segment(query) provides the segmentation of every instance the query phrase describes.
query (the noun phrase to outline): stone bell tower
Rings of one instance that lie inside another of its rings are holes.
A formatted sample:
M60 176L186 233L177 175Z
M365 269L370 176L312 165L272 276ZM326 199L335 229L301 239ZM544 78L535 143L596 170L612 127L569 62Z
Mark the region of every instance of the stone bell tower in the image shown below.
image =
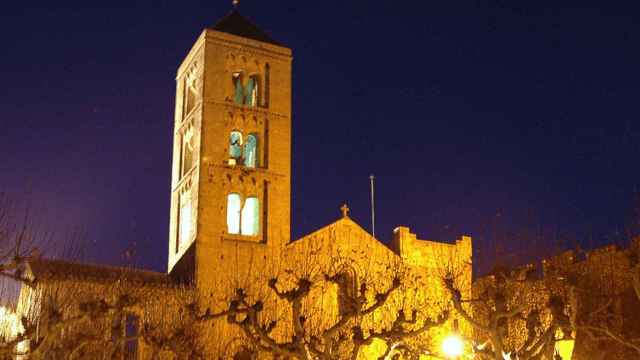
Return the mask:
M198 287L205 287L217 278L244 270L246 259L257 257L264 258L275 249L282 247L290 240L291 99L291 50L278 43L234 10L215 25L203 31L178 69L177 80L171 201L168 272L173 276L194 281Z

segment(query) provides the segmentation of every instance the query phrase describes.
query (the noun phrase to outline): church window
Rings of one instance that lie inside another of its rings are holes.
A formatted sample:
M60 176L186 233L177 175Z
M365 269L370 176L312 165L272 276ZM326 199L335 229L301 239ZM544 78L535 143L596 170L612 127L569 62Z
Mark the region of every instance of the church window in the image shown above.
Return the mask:
M245 105L253 107L257 106L258 102L258 96L259 92L258 85L259 84L257 75L251 75L248 80L245 90Z
M186 117L194 109L196 102L197 97L197 93L195 77L190 77L185 78L184 93L184 116Z
M245 201L244 206L242 210L241 225L241 234L247 236L255 236L258 234L259 226L259 201L257 197L248 197Z
M227 232L230 234L237 234L245 236L257 236L259 231L260 213L259 199L254 196L248 197L243 200L239 193L230 193L227 198Z
M254 133L247 136L246 141L244 145L244 166L250 168L255 168L257 161L257 137Z
M234 72L232 75L232 83L234 91L233 99L235 104L240 105L245 105L254 107L259 105L259 78L257 74L254 74L245 79L243 72Z
M241 132L237 131L233 131L230 133L229 156L234 159L237 159L241 158L242 154L243 137Z
M138 316L130 313L117 315L112 321L111 338L112 343L119 348L119 353L123 355L123 360L134 360L138 359L138 344L140 320Z
M358 295L357 284L357 276L355 270L351 266L347 266L340 272L338 279L338 298L339 312L344 315L351 314L356 310L355 308Z
M184 246L191 238L193 231L193 211L191 197L189 191L185 191L180 197L179 229L177 247L176 252L179 251L179 246Z
M180 177L184 176L194 165L194 156L193 133L193 128L190 126L182 132L181 139L181 162Z
M264 107L268 107L269 103L270 89L270 66L267 62L265 65L264 80L263 101L263 105Z
M139 318L135 315L131 314L127 314L125 321L125 360L134 360L138 358L138 336Z
M241 198L239 194L235 193L228 194L227 203L227 230L229 234L240 234L240 224L241 202Z
M242 105L244 101L244 96L243 77L241 72L234 72L232 76L232 80L234 89L234 102L238 105Z

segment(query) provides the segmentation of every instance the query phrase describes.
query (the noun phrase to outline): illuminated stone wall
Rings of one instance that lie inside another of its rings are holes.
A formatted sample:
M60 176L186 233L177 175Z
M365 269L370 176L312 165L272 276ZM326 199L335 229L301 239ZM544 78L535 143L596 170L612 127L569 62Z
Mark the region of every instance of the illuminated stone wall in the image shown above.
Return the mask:
M575 312L575 321L578 325L593 321L597 324L604 325L614 332L628 339L640 337L640 300L636 294L632 285L633 274L639 271L640 247L640 238L635 238L628 247L608 246L583 253L568 251L559 256L544 261L545 278L549 279L558 278L571 285ZM624 347L613 341L595 341L582 331L577 330L574 354L574 360L629 360L638 358L638 353ZM564 289L552 288L553 292L566 291L567 284Z
M29 271L29 277L35 280L32 285L26 284L22 285L16 310L16 314L24 317L37 324L39 329L46 329L46 341L41 347L45 349L54 349L67 356L72 348L77 350L76 355L83 358L98 359L114 353L117 347L124 350L125 344L113 342L114 337L121 340L125 333L114 334L115 330L125 332L125 328L113 328L116 320L124 322L124 317L128 314L137 316L136 333L140 335L145 326L164 335L175 335L185 324L184 310L193 297L192 290L169 282L147 282L136 279L137 270L122 269L121 274L116 278L108 276L88 276L82 272L56 273L43 273L36 276ZM137 359L172 359L173 353L165 349L154 354L151 346L144 341L137 340ZM195 332L179 333L185 336L191 336L190 341L197 342ZM20 343L17 348L20 352L29 349L29 343ZM99 309L102 302L111 308L105 312ZM112 267L103 267L105 274L115 269ZM45 358L56 357L45 350ZM121 306L116 304L126 298L126 303ZM121 359L126 357L120 352ZM69 268L77 269L78 265Z
M627 338L640 338L640 316L637 310L640 306L640 300L633 290L632 277L638 270L640 255L640 241L636 238L628 248L622 248L612 245L585 252L567 251L557 256L543 260L539 267L539 273L525 281L524 271L518 282L513 282L507 287L506 298L510 309L524 305L526 313L535 309L540 310L543 325L549 324L550 314L547 305L552 296L560 298L566 306L565 314L569 316L572 330L571 337L575 339L572 360L626 360L637 359L637 353L611 340L597 341L580 330L580 326L588 325L590 321L599 326L603 326ZM512 348L521 346L527 337L525 319L515 319L508 324L507 346ZM473 285L474 298L478 298L489 289L495 286L497 280L496 275L490 275L476 280ZM479 320L486 323L488 319L481 306L475 306L473 315ZM476 338L481 339L486 338L486 334L476 330ZM552 359L551 350L546 359Z
M299 255L291 257L297 259L304 258L305 254L316 253L316 261L326 264L337 264L344 262L353 268L359 283L366 281L382 288L388 287L395 269L402 269L405 285L392 295L388 306L375 313L373 317L365 321L364 327L376 329L387 327L397 314L399 308L408 313L417 308L425 316L435 319L449 304L449 298L441 280L450 271L455 271L461 288L466 293L470 293L471 275L471 238L466 236L452 244L420 240L405 227L396 229L394 241L391 247L387 247L368 233L349 218L345 217L332 224L293 242L286 250ZM451 334L454 316L445 326L433 330L423 336L410 340L434 351L438 351L444 336ZM362 351L361 359L378 357L388 346L379 340ZM336 297L329 291L320 301L326 306L325 314L337 311L338 306L336 302L326 301L327 297ZM470 335L469 327L458 318L462 335ZM402 243L402 248L396 247Z

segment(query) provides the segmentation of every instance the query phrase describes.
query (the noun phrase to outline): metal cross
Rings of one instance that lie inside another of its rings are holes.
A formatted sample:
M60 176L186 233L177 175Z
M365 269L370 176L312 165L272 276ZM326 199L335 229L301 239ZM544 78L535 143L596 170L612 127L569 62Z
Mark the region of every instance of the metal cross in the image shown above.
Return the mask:
M350 210L347 204L343 204L341 208L340 209L342 212L343 218L347 218Z

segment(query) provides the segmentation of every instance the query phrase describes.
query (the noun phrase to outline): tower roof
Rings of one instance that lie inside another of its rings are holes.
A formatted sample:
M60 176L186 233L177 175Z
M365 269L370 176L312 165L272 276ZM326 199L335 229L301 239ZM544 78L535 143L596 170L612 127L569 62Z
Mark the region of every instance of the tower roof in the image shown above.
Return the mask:
M272 38L250 21L241 15L237 10L233 10L233 11L217 22L211 29L222 32L272 44L282 46L282 44L272 39Z

